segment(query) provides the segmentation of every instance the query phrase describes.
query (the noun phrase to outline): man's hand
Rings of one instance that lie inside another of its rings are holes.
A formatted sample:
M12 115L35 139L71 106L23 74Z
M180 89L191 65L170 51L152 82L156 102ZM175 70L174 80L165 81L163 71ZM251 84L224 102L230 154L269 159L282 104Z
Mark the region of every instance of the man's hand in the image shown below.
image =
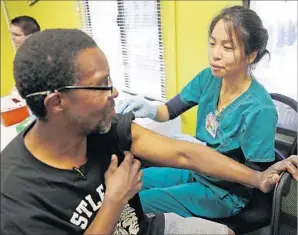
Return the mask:
M284 171L288 171L293 177L297 182L298 180L298 156L294 155L292 156L291 156L286 159L276 163L260 174L259 182L258 187L262 192L270 192L279 181L280 177L280 174Z
M131 198L142 189L142 178L143 174L140 170L141 163L133 157L133 155L129 152L125 152L125 158L118 168L118 159L116 155L113 155L110 165L108 169L105 174L105 182L106 186L105 199L115 202L119 202L122 205L126 205Z
M115 230L116 225L124 208L130 199L138 192L139 192L142 186L142 173L139 169L141 164L138 160L134 160L132 154L128 152L125 152L125 158L118 168L118 159L116 155L112 156L111 162L109 167L105 173L105 179L106 189L103 202L100 210L93 221L85 232L84 234L113 234Z

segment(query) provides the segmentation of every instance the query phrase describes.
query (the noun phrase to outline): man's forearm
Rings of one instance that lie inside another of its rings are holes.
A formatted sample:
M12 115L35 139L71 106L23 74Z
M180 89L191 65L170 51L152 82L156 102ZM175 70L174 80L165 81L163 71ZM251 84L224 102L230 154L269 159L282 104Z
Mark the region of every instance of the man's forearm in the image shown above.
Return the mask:
M181 149L179 152L179 158L183 158L188 160L182 160L186 165L182 168L188 168L200 173L210 176L221 178L225 180L236 182L247 185L253 187L258 187L260 172L254 170L249 168L244 165L225 156L206 146L190 143L185 143L179 144Z
M190 169L203 174L224 179L230 181L236 182L254 187L258 187L259 179L261 173L253 170L225 156L206 146L185 141L177 140L160 135L142 127L136 124L132 124L132 145L131 149L132 153L140 158L157 165L178 168Z
M102 234L106 235L113 234L115 230L116 225L119 219L123 209L125 205L119 204L118 202L110 201L105 199L103 202L102 206L91 224L85 232L84 235L97 235Z

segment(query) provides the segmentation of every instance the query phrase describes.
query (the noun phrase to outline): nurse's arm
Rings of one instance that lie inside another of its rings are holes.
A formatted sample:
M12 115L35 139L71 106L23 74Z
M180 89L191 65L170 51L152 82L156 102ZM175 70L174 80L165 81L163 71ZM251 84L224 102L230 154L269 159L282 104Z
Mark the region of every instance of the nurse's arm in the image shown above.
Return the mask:
M278 176L282 171L287 170L298 180L298 173L297 168L298 160L295 156L293 161L278 165L274 168L270 167L264 172L255 171L221 154L206 146L185 141L172 139L158 134L142 127L132 122L131 135L132 133L132 141L131 152L135 155L142 159L160 166L189 169L205 175L221 178L228 181L236 182L247 185L251 187L256 187L265 192L270 191L278 180Z

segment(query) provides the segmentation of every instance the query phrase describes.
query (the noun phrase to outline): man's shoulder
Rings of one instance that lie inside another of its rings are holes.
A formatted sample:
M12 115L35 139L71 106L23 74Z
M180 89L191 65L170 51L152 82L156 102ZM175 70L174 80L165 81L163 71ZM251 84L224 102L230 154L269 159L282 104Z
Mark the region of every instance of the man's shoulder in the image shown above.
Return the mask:
M25 176L23 169L24 169L21 165L23 161L22 160L21 158L17 158L14 156L8 156L11 158L4 158L2 162L2 158L1 160L1 201L5 200L7 205L7 207L9 203L13 204L12 199L11 201L12 198L16 199L16 198L20 199L25 200L26 196L26 189L29 185L24 184L24 180Z
M3 188L2 186L8 185L17 184L17 182L23 180L17 176L21 174L24 168L26 168L26 162L24 158L28 152L25 147L23 137L23 133L21 133L15 137L4 149L1 153L1 193Z
M22 159L22 155L24 152L24 145L23 136L21 132L20 134L15 137L3 150L1 153L1 170L3 165L12 164L14 161L18 161L21 157Z

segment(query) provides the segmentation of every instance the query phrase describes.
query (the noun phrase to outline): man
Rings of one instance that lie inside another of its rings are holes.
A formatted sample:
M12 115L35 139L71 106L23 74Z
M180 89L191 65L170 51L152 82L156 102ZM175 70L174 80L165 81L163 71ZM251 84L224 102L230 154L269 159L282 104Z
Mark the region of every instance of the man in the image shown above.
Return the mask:
M18 16L11 20L11 29L10 29L12 41L13 41L16 48L17 50L27 38L34 33L38 32L40 31L40 27L37 21L33 17L27 16Z
M218 153L207 147L188 142L171 139L157 134L132 123L132 113L115 118L114 101L118 94L111 81L108 63L103 53L92 39L80 30L68 29L53 29L37 33L24 42L18 51L14 63L14 75L18 90L38 119L11 142L2 152L1 161L1 234L139 234L234 234L227 226L198 218L183 218L172 213L153 215L143 213L138 193L142 186L142 174L139 161L135 159L132 154L147 161L166 166L191 169L199 172L256 187L265 192L270 191L278 181L280 172L286 169L298 180L297 166L298 158L294 156L269 168L262 173L250 169Z
M24 15L25 16L18 16L11 20L11 26L10 30L11 38L15 46L16 50L20 47L27 38L33 34L40 31L40 26L36 20L32 17ZM11 94L14 95L18 96L19 95L17 91L15 86L11 89Z

